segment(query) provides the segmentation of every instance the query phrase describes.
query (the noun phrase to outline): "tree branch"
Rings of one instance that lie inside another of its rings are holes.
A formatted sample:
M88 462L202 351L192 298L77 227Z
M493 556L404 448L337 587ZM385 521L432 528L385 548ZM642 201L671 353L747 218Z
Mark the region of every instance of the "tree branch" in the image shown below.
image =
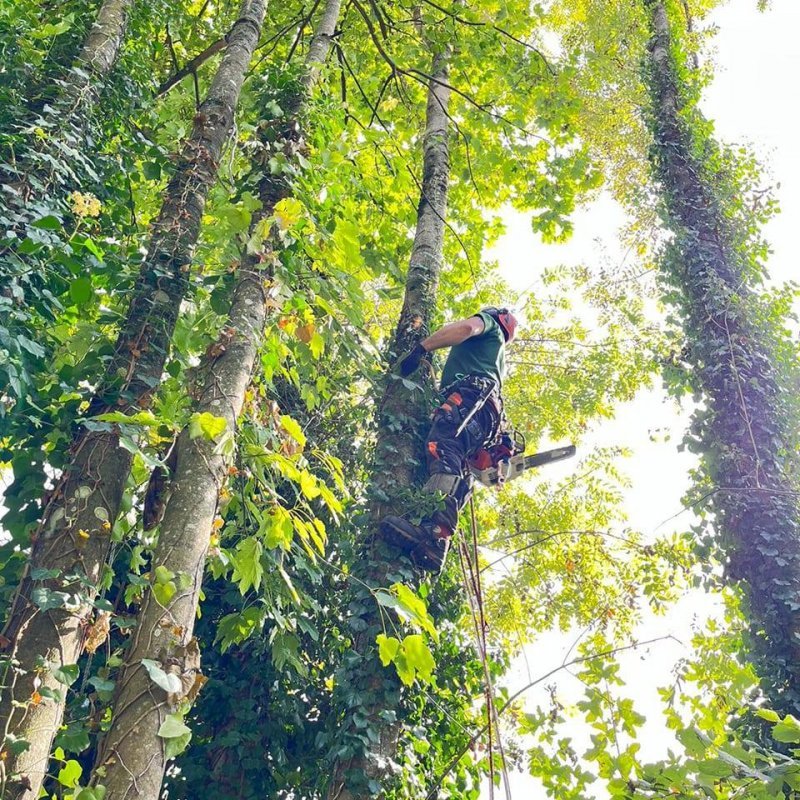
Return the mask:
M199 67L203 65L206 61L218 52L225 48L227 44L227 35L217 40L204 49L203 51L193 58L160 85L156 91L155 98L160 97L168 92L185 77L196 72Z
M459 23L472 27L488 27L506 37L512 41L534 52L540 59L552 76L555 75L555 71L543 53L531 44L520 39L504 29L494 24L470 20L464 18L455 13L444 8L432 0L422 0L428 5L438 10Z
M677 638L669 634L640 642L636 642L590 655L576 658L564 663L532 681L510 696L506 702L497 713L498 717L506 711L519 697L530 689L546 680L561 671L566 670L571 666L618 653L659 642L669 640L680 642ZM487 730L489 726L485 725L471 738L465 747L450 761L426 795L426 800L433 800L445 776L451 771L464 755Z

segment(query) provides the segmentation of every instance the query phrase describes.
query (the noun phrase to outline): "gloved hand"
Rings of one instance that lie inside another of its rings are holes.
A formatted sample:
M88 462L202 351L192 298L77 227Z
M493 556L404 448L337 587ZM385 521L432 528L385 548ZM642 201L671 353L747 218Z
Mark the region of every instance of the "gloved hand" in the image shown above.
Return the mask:
M500 435L500 441L488 449L488 453L491 459L492 466L496 466L502 461L508 460L515 455L519 454L522 450L511 434L505 432Z
M417 370L424 356L427 355L427 351L419 342L415 347L400 359L395 370L401 377L406 378Z

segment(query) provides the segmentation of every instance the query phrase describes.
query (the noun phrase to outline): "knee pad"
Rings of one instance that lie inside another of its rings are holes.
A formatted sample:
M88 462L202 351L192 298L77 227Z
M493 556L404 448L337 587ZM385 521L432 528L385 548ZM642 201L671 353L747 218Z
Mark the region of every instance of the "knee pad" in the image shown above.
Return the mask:
M428 478L423 488L426 492L442 492L446 497L453 498L458 509L462 507L471 494L473 483L471 476L466 479L462 476L444 473L435 473Z
M424 486L424 490L431 493L439 491L446 495L453 496L457 494L461 484L465 483L459 475L440 473L435 473L428 478Z

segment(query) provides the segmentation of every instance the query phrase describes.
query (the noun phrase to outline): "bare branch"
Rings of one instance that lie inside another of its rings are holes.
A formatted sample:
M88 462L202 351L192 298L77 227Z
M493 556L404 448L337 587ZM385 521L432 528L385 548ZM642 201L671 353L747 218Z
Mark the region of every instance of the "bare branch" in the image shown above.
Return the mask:
M191 74L195 73L206 61L218 52L225 48L227 44L227 35L212 43L196 56L179 69L159 86L155 93L156 98L160 97L168 92L184 78Z

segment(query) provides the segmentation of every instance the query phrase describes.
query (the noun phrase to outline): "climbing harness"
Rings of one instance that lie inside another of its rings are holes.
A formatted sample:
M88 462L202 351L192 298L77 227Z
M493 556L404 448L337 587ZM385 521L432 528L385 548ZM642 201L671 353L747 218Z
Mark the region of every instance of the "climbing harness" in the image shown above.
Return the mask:
M499 415L501 411L501 405L499 397L499 388L497 382L492 379L478 376L469 376L457 382L456 386L466 386L472 388L477 389L479 393L477 398L472 406L464 416L454 435L456 438L466 429L469 423L475 416L486 404L489 400L494 400L496 409Z

